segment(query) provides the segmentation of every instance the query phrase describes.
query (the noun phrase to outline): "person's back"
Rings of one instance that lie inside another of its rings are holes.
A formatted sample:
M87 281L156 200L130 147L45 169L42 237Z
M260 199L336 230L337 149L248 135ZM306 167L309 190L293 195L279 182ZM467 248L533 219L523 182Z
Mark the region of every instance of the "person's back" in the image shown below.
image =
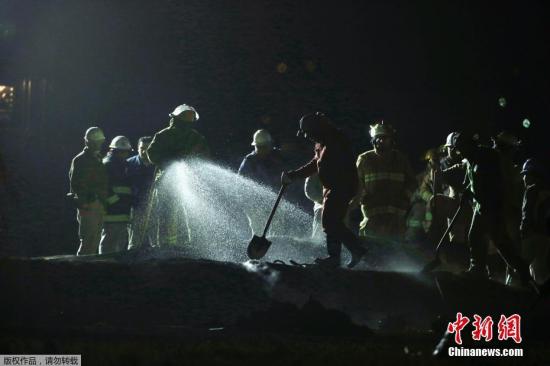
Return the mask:
M331 126L332 130L323 144L317 144L316 149L318 158L317 162L319 178L325 189L341 190L350 190L354 194L357 189L357 171L355 167L355 160L349 139L340 130Z
M503 207L504 193L504 178L499 155L497 151L483 146L476 146L473 157L469 159L467 167L467 174L470 184L470 188L474 195L475 200L480 206L480 210L488 209L492 211L499 210Z
M172 120L170 126L156 133L147 151L148 156L151 162L163 169L170 163L179 159L190 157L203 157L209 155L209 150L204 137L187 123L179 120Z
M190 230L185 209L179 202L174 191L163 186L162 181L167 167L174 162L187 159L208 157L209 151L205 138L191 126L200 118L197 111L189 105L183 104L176 107L173 112L169 114L170 119L169 126L156 133L153 138L146 153L149 160L156 167L158 172L155 178L155 186L153 196L155 210L159 215L157 222L157 229L158 245L162 247L190 244L191 239Z

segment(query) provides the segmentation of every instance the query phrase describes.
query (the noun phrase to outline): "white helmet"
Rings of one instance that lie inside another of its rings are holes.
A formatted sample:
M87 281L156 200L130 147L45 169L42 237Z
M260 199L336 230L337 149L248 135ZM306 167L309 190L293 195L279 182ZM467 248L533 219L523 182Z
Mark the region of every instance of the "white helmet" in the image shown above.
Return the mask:
M374 138L381 135L392 136L395 134L395 130L391 125L383 123L385 122L383 121L380 122L370 126L369 135L370 133L371 138Z
M447 136L446 140L445 147L454 147L457 139L460 134L459 132L452 132Z
M199 118L199 115L197 111L196 111L194 107L184 104L177 106L172 113L169 114L169 117L174 118L174 117L178 117L180 115L184 112L190 110L194 112L195 114L195 120L196 122Z
M253 146L271 146L272 144L272 138L270 134L267 130L263 129L260 129L255 132L253 136L253 142L250 144Z
M111 142L108 148L120 150L131 151L133 150L131 146L131 144L128 138L124 136L116 136Z
M98 127L91 127L86 130L84 138L86 142L91 141L92 141L96 142L105 140L105 136L102 130Z

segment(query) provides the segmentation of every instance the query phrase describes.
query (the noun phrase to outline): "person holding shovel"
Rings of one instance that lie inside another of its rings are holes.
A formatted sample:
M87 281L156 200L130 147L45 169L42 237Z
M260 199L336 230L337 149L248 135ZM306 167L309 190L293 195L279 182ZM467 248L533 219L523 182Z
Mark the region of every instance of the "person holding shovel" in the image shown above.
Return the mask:
M339 267L341 263L341 247L342 243L351 253L352 257L346 267L351 268L357 265L366 252L364 248L360 246L359 241L353 233L343 224L350 200L356 195L358 184L357 171L355 165L355 157L351 149L351 145L340 129L336 128L327 116L320 112L316 112L302 117L297 135L308 139L315 143L315 155L309 163L295 170L283 173L281 177L282 184L286 185L300 178L306 178L317 173L323 187L323 205L322 224L326 237L328 257L316 259L316 263L327 267Z

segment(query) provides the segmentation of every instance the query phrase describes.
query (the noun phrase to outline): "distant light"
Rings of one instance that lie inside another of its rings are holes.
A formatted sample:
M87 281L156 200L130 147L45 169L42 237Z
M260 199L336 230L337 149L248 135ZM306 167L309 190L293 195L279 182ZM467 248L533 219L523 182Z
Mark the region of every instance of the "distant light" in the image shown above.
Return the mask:
M498 100L498 102L499 106L503 108L506 107L507 103L507 101L505 97L500 97Z
M311 73L315 71L317 67L317 65L311 60L306 60L304 63L306 70Z
M529 128L531 124L531 123L527 118L523 120L522 124L524 128Z
M282 62L280 62L276 67L277 72L283 74L284 72L285 74L288 69L288 65L286 63Z

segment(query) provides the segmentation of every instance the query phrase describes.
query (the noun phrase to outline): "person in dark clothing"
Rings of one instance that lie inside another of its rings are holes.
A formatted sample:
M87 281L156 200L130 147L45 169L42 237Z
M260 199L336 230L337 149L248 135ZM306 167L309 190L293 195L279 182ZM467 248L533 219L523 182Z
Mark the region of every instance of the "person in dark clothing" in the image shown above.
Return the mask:
M460 155L467 160L466 172L468 187L463 194L470 196L473 202L473 217L469 233L470 255L470 264L469 273L478 276L488 276L487 261L489 241L492 240L500 255L508 265L517 272L522 283L526 284L532 281L527 264L523 261L505 229L505 220L503 207L505 198L504 193L503 182L506 178L503 174L498 152L493 149L477 145L471 137L462 133L455 139L455 146Z
M279 150L273 146L272 137L266 129L257 130L253 137L252 145L255 149L244 158L238 170L238 174L251 179L261 184L277 190L280 182L280 173L283 169L283 160Z
M522 240L522 253L524 257L530 265L531 272L538 283L544 283L550 276L550 233L548 230L548 224L550 220L550 186L547 172L540 162L534 159L527 159L523 165L522 174L525 188L523 200L520 233Z
M73 199L77 208L77 219L79 226L78 234L79 234L80 243L77 251L77 255L86 255L97 254L101 236L102 227L104 219L108 184L106 171L104 166L101 162L101 149L105 141L105 137L102 130L97 127L90 127L86 132L84 137L85 143L84 150L74 157L71 163L69 174L70 186L70 191L68 196Z
M283 160L279 150L274 148L271 136L267 130L262 129L255 132L253 137L253 141L251 145L254 146L254 151L247 155L243 160L238 171L239 175L250 179L273 190L278 190L280 182L280 172L284 170ZM265 225L265 219L269 214L269 209L255 204L252 202L244 209L253 235L257 235L261 236ZM282 226L280 217L276 217L274 223L272 224L270 232L277 231Z
M315 260L319 264L334 267L340 266L342 244L352 253L352 260L347 264L348 268L354 268L365 254L366 250L360 246L359 241L351 231L346 227L344 220L350 202L357 193L358 185L358 178L355 163L355 157L351 149L350 143L341 130L335 127L329 119L323 113L317 112L302 117L300 121L300 128L297 135L315 142L315 155L310 162L298 169L288 172L283 172L281 178L282 184L288 184L298 178L306 178L317 173L323 186L323 204L322 225L326 234L328 257Z
M151 219L150 211L146 210L151 203L150 191L154 180L155 168L149 160L146 152L152 140L152 136L145 136L138 139L138 154L127 159L127 174L132 192L132 204L131 223L129 227L129 249L140 247L143 244L150 246L154 246L154 235L152 230L153 226L149 221Z
M129 140L124 136L117 136L112 141L109 147L109 151L103 160L103 164L107 172L108 180L109 195L106 200L107 204L107 212L104 218L103 230L99 247L99 254L103 254L122 251L126 250L128 245L128 224L130 220L130 214L132 199L132 193L127 174L127 164L126 160L132 149Z

